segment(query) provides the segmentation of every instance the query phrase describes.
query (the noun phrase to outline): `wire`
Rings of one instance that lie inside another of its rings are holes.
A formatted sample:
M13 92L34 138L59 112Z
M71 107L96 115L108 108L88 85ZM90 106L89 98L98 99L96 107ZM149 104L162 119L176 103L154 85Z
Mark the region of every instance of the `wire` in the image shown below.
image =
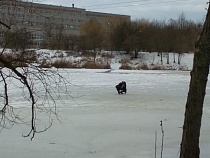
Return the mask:
M149 5L162 4L175 3L179 2L183 2L192 1L190 0L166 0L168 1L159 2L161 1L148 3L132 4L129 3L141 2L140 1L133 1L127 2L111 3L107 4L93 5L88 8L88 6L84 7L87 8L90 10L106 9L108 9L105 7L95 7L95 8L93 6L109 6L108 8L110 9L111 8L117 8L123 7L134 6L144 6ZM109 7L111 6L109 5L120 5L123 4L129 4L131 5L117 6L113 6ZM150 0L143 0L144 1L152 1ZM142 0L141 0L141 1L142 3ZM92 7L94 8L90 8Z
M140 2L140 0L136 1L128 1L124 2L112 3L101 4L95 5L83 6L86 7L99 6L113 5L120 4L132 3L136 2ZM144 1L151 1L149 0L141 0Z

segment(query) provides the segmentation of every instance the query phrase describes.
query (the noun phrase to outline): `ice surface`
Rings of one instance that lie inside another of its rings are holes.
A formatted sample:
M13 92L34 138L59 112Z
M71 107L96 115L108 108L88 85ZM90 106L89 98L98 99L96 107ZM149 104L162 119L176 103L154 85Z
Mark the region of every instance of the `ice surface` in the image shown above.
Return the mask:
M62 105L59 101L57 105L61 122L55 119L52 126L48 131L36 135L33 141L28 138L23 138L21 134L27 134L29 127L24 125L17 125L9 130L3 130L0 135L1 144L0 149L1 156L5 158L9 158L13 157L18 158L47 158L110 158L155 158L155 133L157 130L157 157L160 157L162 132L161 134L160 121L163 120L164 138L164 143L163 158L177 158L179 154L180 142L181 142L183 121L186 101L189 86L190 76L189 71L152 71L100 70L71 69L61 72L69 82L67 86L71 97L65 97L65 94L61 94L63 99ZM209 158L210 140L210 106L210 99L209 97L210 87L208 83L204 106L200 143L201 149L201 158ZM30 112L27 107L27 102L21 99L21 90L16 88L10 93L13 98L13 105L18 108L27 116ZM126 95L119 95L115 89L115 85L122 81L127 81L127 87L128 91ZM38 126L44 126L48 119L47 116L40 115L38 118Z

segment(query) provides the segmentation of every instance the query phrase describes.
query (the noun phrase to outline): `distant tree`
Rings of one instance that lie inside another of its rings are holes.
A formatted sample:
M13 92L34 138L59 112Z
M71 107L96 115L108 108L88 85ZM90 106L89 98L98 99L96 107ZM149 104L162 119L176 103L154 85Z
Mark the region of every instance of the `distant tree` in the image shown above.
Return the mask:
M166 34L166 25L165 21L153 21L153 23L155 30L153 37L154 39L154 50L158 52L158 56L159 55L161 59L161 63L163 63L163 52L165 52L167 47L167 40L166 42L167 37L165 40Z
M84 44L84 48L90 50L96 50L96 48L97 48L101 49L103 45L104 37L104 29L100 23L96 21L92 20L89 21L83 24L80 28L80 34L83 40Z
M112 44L115 50L119 50L117 51L124 50L129 51L129 48L127 48L125 43L127 38L129 37L131 29L131 23L129 22L123 21L125 22L120 23L114 28L112 36Z
M183 128L183 132L181 146L180 158L198 158L200 157L200 153L199 142L201 125L203 109L203 105L206 91L206 86L208 78L209 71L210 57L210 22L210 8L208 8L208 10L206 18L202 32L200 36L200 38L196 44L196 51L194 55L194 59L193 68L191 72L191 78L188 96L186 104L185 115L184 123Z
M70 45L68 38L69 37L65 35L65 30L63 24L64 23L57 24L56 21L54 21L53 17L45 17L45 23L43 27L43 29L45 36L44 46L50 49L69 49L69 45ZM61 18L62 20L62 15Z
M132 52L132 56L134 53L134 58L137 58L140 51L146 51L148 46L149 41L148 40L149 29L150 25L149 21L144 19L142 19L140 20L131 22L131 24L130 33L128 37L125 41L125 42L127 45L131 50Z
M80 44L80 40L79 36L73 35L69 37L69 40L70 50L75 51L73 50L77 50L80 48L78 48Z
M14 31L9 31L4 34L4 42L7 46L7 48L11 48L12 49L24 51L32 45L32 41L30 32L27 32L26 29L21 29L19 30Z
M141 38L142 38L140 35L141 31L139 27L137 22L133 22L131 23L130 32L124 43L127 48L130 48L128 49L132 52L129 52L133 55L134 53L134 57L137 58L138 54L139 50L140 52L141 40L142 42Z

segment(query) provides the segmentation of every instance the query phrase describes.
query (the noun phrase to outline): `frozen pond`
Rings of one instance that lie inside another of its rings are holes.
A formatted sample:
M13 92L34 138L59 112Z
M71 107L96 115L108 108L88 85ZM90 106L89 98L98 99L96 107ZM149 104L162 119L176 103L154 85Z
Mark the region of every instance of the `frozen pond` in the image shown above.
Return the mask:
M5 158L9 158L13 157L18 158L47 158L45 157L55 158L59 157L64 158L153 158L155 154L155 132L157 132L157 157L160 157L161 141L161 136L160 121L163 120L163 127L165 135L164 140L163 158L177 158L179 154L179 149L181 141L185 105L189 86L190 76L190 72L168 71L136 71L116 70L112 71L100 70L66 70L63 74L69 82L66 86L71 97L66 97L64 93L60 92L63 100L57 104L58 109L61 122L54 120L53 125L48 131L36 135L32 143L29 138L24 138L20 136L28 132L28 127L21 125L15 126L10 130L3 130L0 135L1 144L0 147L0 153ZM202 158L208 158L210 153L209 151L210 145L210 106L210 85L208 84L203 114L202 128L200 142ZM13 98L13 105L27 111L24 107L26 106L27 102L21 100L21 92L15 91L10 93ZM121 81L126 81L128 90L126 95L119 95L115 89L115 85ZM49 118L40 115L40 124Z

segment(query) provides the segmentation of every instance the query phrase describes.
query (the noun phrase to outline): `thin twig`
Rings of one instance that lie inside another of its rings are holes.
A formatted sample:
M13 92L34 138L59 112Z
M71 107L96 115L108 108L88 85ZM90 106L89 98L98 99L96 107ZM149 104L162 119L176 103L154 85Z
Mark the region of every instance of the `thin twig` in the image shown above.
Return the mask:
M4 26L9 29L11 29L11 27L4 23L0 21L0 24Z
M163 157L163 153L164 139L164 133L162 119L160 122L161 124L160 125L161 127L162 137L161 150L161 158Z
M157 130L155 133L155 158L157 157Z

